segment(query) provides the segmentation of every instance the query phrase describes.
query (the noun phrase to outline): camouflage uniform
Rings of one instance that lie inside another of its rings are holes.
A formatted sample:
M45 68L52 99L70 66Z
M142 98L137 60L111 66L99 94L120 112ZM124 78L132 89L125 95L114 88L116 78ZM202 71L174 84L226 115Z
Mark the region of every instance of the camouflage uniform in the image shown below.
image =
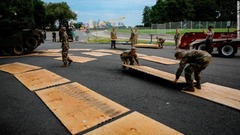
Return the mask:
M132 55L131 52L132 51L128 52L122 52L124 53L120 54L121 60L125 63L123 64L128 64L130 60L130 65L134 65L134 59L137 63L138 65L139 63L138 58L136 54Z
M157 36L157 44L159 48L163 48L163 44L165 41L166 40L162 38L158 38Z
M117 38L116 33L114 29L114 27L110 34L111 40L111 49L112 47L116 48L116 40Z
M69 57L68 54L69 47L68 34L67 36L66 32L64 32L62 38L62 47L61 45L62 51L62 60L64 64L63 66L67 66L67 62L69 62L69 66L70 65L72 61Z
M180 34L181 33L177 32L176 33L174 36L175 44L177 50L178 46L180 38Z
M137 36L133 29L132 28L131 35L129 41L131 41L131 46L133 47L137 42L137 38L136 40L137 37L135 36Z
M190 64L185 68L184 73L185 71L185 77L186 81L189 86L193 87L193 80L192 75L194 71L194 76L198 84L200 85L201 75L201 71L205 69L209 64L211 62L211 58L212 58L210 54L204 51L198 50L191 50L193 51L188 51L182 54L182 58L180 62L179 67L176 73L176 79L180 79L179 78L181 75L183 70L187 63Z

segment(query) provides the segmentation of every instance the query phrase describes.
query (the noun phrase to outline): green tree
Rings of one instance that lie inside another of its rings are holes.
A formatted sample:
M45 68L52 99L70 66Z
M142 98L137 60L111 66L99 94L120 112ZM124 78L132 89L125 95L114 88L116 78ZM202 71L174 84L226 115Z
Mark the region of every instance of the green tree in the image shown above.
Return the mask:
M219 12L219 15L217 17L218 20L225 21L235 21L236 23L237 19L237 1L235 0L216 0L216 5L217 3L218 7L216 10L218 14Z
M60 25L61 24L63 20L68 20L72 19L75 20L77 16L77 14L70 10L70 8L67 4L66 2L61 2L63 3L49 3L45 5L46 11L46 18L47 22L51 25L52 28L57 20L58 22L59 20Z
M152 5L152 10L150 14L151 19L151 23L156 23L154 24L159 23L163 23L167 21L167 16L165 8L166 8L166 4L165 0L158 0L156 4L153 6Z
M192 0L193 6L194 6L194 10L195 18L193 18L193 21L215 21L218 14L216 11L217 11L217 5L215 0Z
M145 6L143 13L143 18L142 22L144 25L144 27L150 27L151 25L151 19L150 15L151 11L151 7L147 6Z
M169 1L165 1L166 5L166 9L165 7L166 12L166 16L167 16L169 17L165 20L169 22L174 22L186 20L192 20L194 17L194 10L193 6L191 2L191 0L167 0Z

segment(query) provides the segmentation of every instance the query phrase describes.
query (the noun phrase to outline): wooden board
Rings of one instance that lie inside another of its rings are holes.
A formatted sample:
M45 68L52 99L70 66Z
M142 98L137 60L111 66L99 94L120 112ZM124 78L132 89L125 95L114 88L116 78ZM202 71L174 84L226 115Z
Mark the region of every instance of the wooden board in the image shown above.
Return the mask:
M74 62L83 63L95 60L98 60L95 58L84 57L76 56L70 56L70 57L73 61ZM62 57L57 57L59 58L53 58L57 60L62 60Z
M131 65L126 65L124 64L122 65L132 69L139 71L155 76L166 80L171 81L173 82L175 79L175 74L173 74L162 71L149 67L145 66ZM178 81L177 83L186 83L185 78L181 76Z
M84 54L94 56L98 56L96 57L103 56L111 55L113 54L99 52L84 52L81 54Z
M30 65L22 63L16 62L8 64L0 65L0 70L13 74L17 74L33 70L38 69L42 68L41 67Z
M99 50L95 50L93 51L100 52L109 53L120 54L123 52L118 50L102 49L97 49Z
M161 57L153 56L142 56L144 57L139 57L139 58L150 61L162 64L169 65L175 64L179 64L179 61L177 60L170 59Z
M69 51L91 51L93 49L69 49Z
M202 89L200 90L196 89L195 92L191 92L183 91L189 94L203 98L217 103L230 107L240 110L240 90L235 89L218 85L210 83L205 83L201 85L202 87Z
M62 49L49 49L43 52L47 53L57 53L61 52Z
M90 128L99 124L129 111L130 110L120 105L115 102L108 99L80 84L75 82L73 83L67 84L38 91L36 93L50 109L59 119L64 125L72 134L76 134Z
M50 56L55 57L59 57L63 55L60 53L47 53L43 52L45 53L41 53L34 55L37 56L49 56L52 57Z
M40 89L49 87L68 82L70 82L70 80L64 78L49 71L45 69L39 69L41 70L36 70L19 74L16 74L15 77L31 91L34 91Z
M138 43L140 44L135 44L134 47L145 48L158 48L160 47L156 44L146 44Z
M130 114L117 120L105 125L83 135L183 135L183 134L171 128L152 119L144 115L137 112L134 112Z

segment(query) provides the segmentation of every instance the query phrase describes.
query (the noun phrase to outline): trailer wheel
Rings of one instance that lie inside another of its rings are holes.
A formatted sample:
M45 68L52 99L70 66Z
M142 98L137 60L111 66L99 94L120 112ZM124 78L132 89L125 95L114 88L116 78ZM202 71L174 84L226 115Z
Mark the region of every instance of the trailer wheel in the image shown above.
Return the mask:
M199 50L206 50L206 45L204 44L200 44L196 46L196 49Z
M21 46L16 46L13 48L13 52L17 55L20 55L24 53L24 48Z
M225 44L221 46L220 47L218 50L220 55L224 57L232 57L236 54L237 50L237 49L234 45L230 44Z

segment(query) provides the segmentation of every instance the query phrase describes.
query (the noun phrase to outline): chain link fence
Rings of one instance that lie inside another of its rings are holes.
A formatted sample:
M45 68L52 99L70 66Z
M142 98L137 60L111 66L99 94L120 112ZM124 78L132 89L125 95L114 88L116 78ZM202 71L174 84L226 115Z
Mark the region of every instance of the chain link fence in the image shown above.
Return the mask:
M214 22L208 21L182 21L178 22L172 22L161 24L151 24L151 29L156 29L160 34L164 34L166 33L166 29L177 29L175 28L184 29L207 29L209 25L210 26L213 26L215 28L237 28L237 22L227 21L212 21Z

